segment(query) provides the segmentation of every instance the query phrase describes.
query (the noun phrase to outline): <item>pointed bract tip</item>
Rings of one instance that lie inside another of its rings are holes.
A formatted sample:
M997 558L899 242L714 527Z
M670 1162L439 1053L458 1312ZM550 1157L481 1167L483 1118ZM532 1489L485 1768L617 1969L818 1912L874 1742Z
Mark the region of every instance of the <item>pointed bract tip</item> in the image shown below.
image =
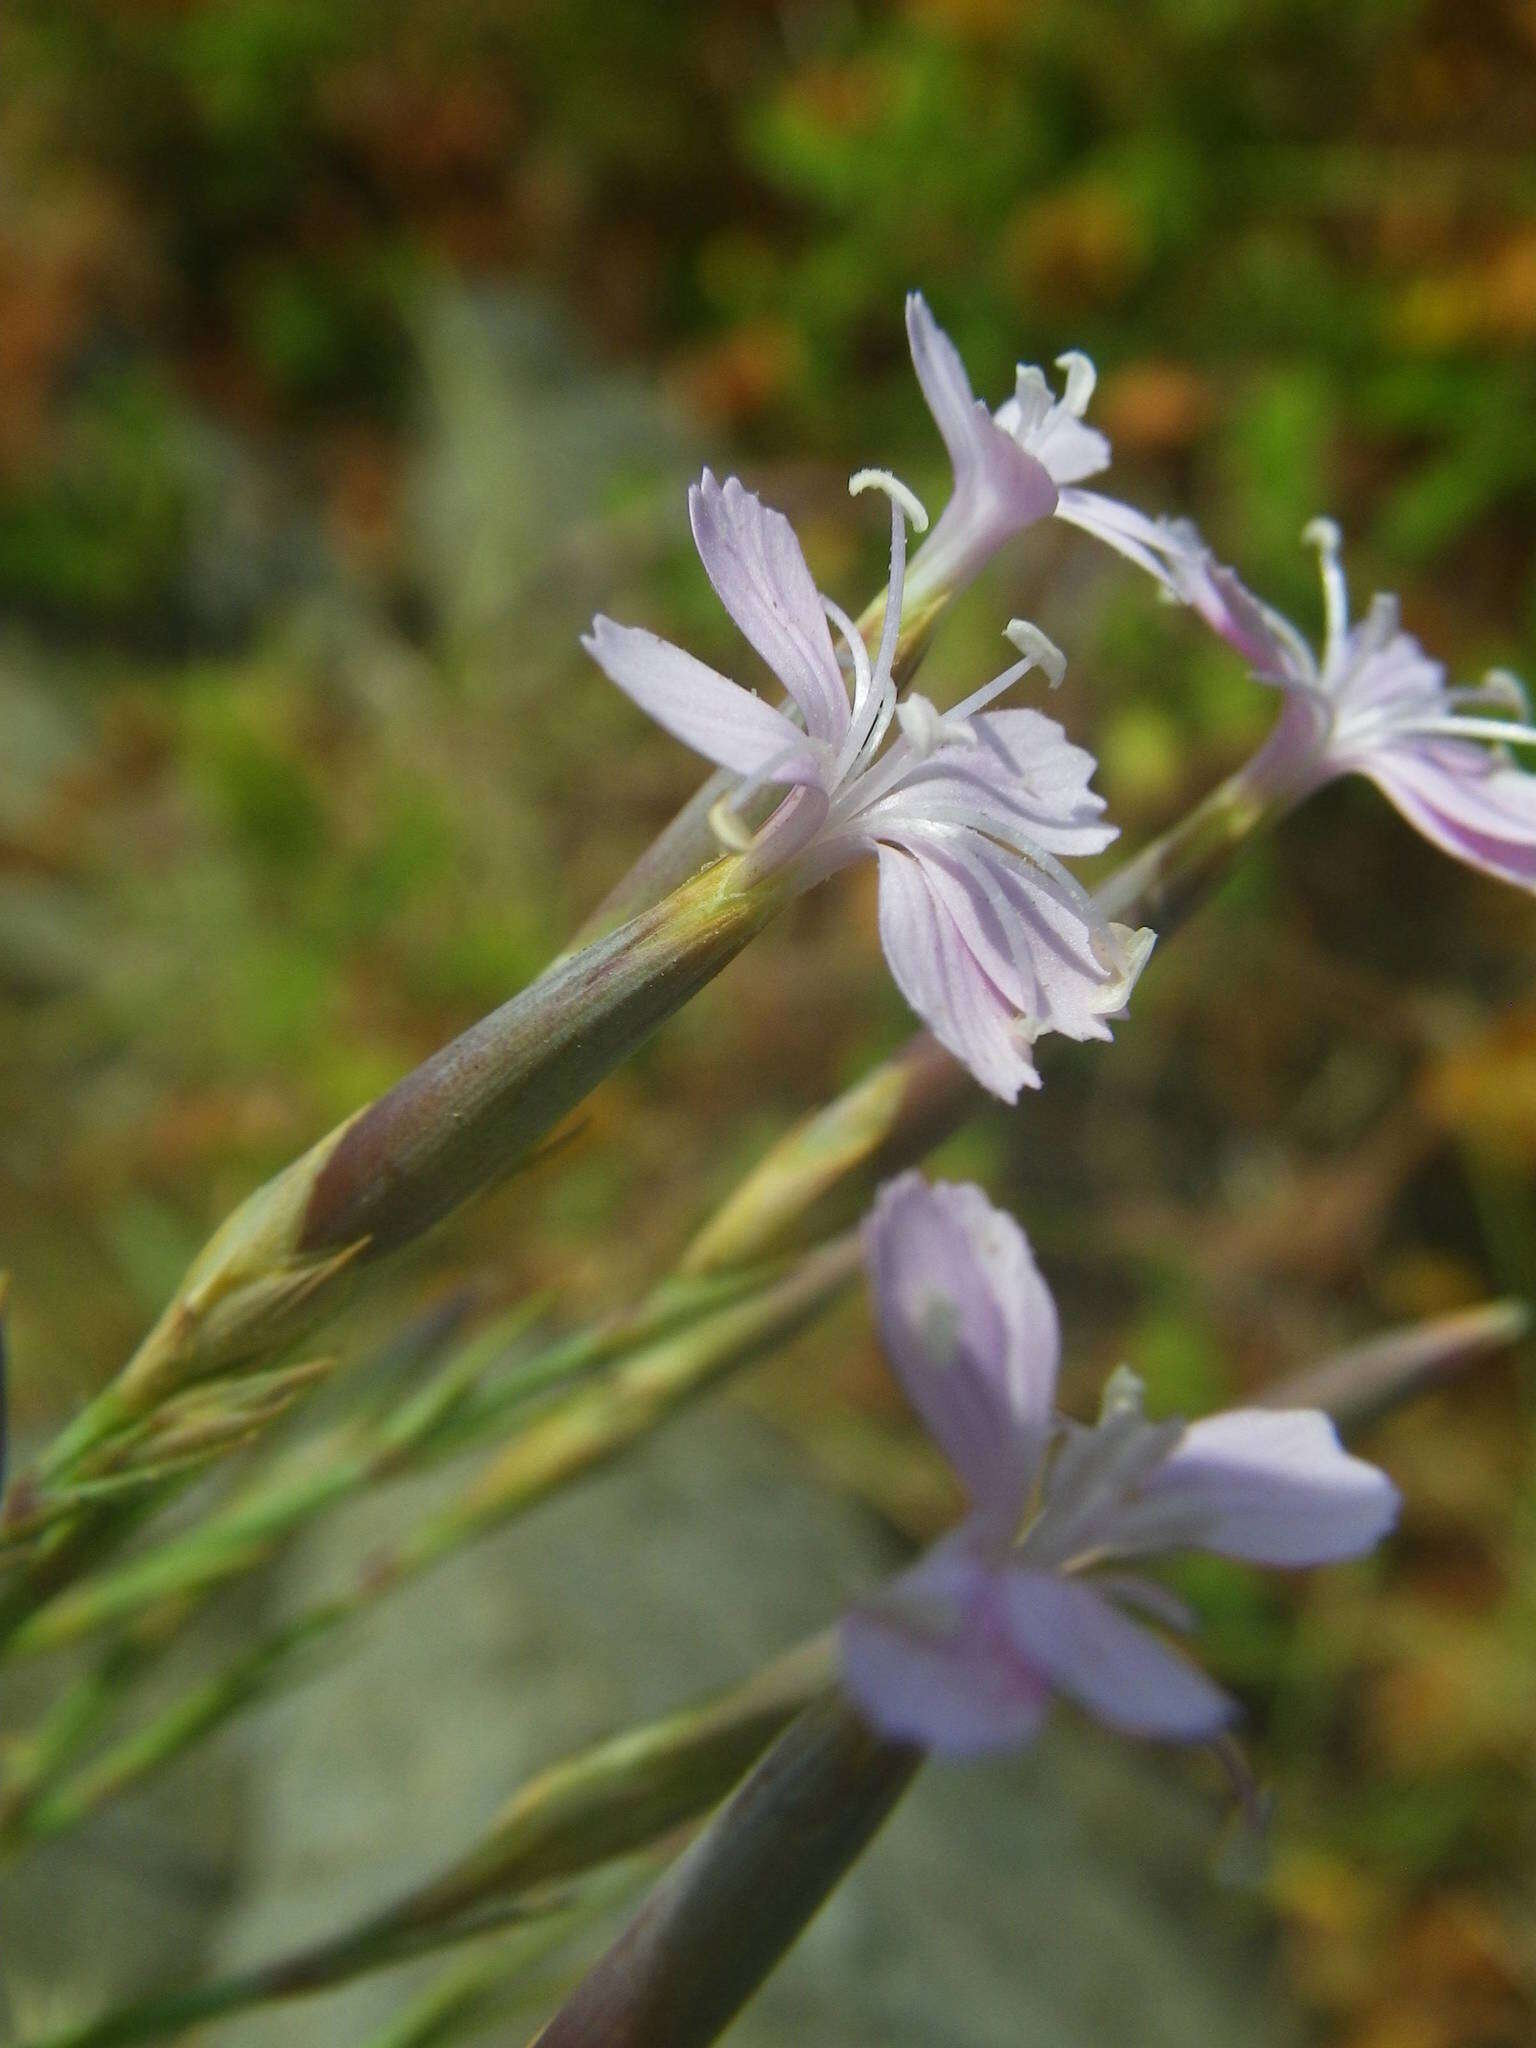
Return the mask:
M890 471L877 468L863 468L849 477L849 495L857 496L870 489L881 491L897 504L917 533L925 532L929 525L929 515L918 496Z
M1022 655L1038 666L1045 675L1050 689L1058 688L1065 674L1067 663L1065 654L1039 627L1024 619L1016 618L1010 620L1005 628L1005 636Z

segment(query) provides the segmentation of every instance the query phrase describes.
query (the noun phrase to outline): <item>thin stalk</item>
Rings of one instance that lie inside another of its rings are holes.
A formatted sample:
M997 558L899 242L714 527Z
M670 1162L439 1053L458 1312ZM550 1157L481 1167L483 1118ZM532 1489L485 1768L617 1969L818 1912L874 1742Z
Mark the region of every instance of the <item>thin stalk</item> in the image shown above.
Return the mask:
M697 1326L648 1346L599 1385L559 1402L508 1444L461 1496L419 1523L391 1556L373 1559L351 1589L315 1606L259 1641L227 1671L179 1699L76 1776L22 1810L9 1846L57 1833L181 1755L249 1705L288 1680L303 1656L356 1620L391 1591L511 1521L564 1484L595 1470L735 1370L794 1333L852 1281L858 1269L857 1242L848 1237L806 1256L756 1294L726 1306Z
M564 1115L725 965L783 905L786 890L776 881L739 884L739 863L725 858L603 939L556 963L518 996L455 1040L250 1197L215 1235L124 1372L54 1441L39 1467L44 1483L69 1475L89 1453L196 1380L268 1364L340 1305L358 1269L411 1242L525 1158Z
M316 1989L292 1963L145 2001L26 2044L26 2048L130 2048L130 2044L171 2038L260 2004L277 2003L310 1995ZM450 1931L446 1941L467 1940L511 1927L527 1940L512 1967L537 1964L597 1913L609 1909L631 1894L650 1866L643 1858L609 1866L534 1898L501 1901L485 1910L474 1925ZM388 1960L395 1964L445 1945L444 1939L423 1939L413 1944L402 1942Z
M1474 1363L1510 1350L1530 1332L1532 1307L1516 1299L1503 1299L1469 1308L1395 1331L1349 1348L1263 1392L1258 1398L1266 1406L1322 1408L1346 1434L1363 1430L1407 1401L1448 1387Z
M665 1282L638 1310L556 1341L483 1386L484 1378L531 1320L533 1308L520 1308L474 1336L422 1389L367 1425L351 1421L303 1448L281 1467L182 1535L108 1572L79 1579L54 1598L31 1593L29 1611L0 1645L0 1655L14 1657L51 1649L173 1603L183 1618L215 1588L265 1565L299 1532L365 1489L499 1436L509 1416L740 1299L764 1285L761 1273L741 1272L700 1283ZM104 1482L87 1482L55 1504L60 1513L74 1493L94 1500ZM130 1497L142 1491L122 1478Z
M830 1643L820 1637L782 1657L740 1688L647 1727L607 1740L536 1775L506 1806L478 1845L438 1875L340 1933L297 1952L193 1990L151 1997L47 2043L49 2048L105 2048L105 2044L157 2039L208 2018L309 1995L480 1935L491 1927L559 1912L563 1886L601 1867L635 1868L629 1860L715 1804L770 1741L829 1680Z
M447 1972L381 2030L370 2035L365 2048L440 2048L474 2030L479 2033L492 2018L513 2007L527 2007L539 2001L540 1989L552 1973L533 1970L570 1937L574 1930L568 1920L554 1916L541 1926L521 1929L500 1941L489 1953L476 1953Z
M0 1853L10 1854L66 1831L186 1753L245 1709L291 1680L303 1655L335 1635L363 1603L340 1595L330 1602L318 1603L275 1631L218 1675L177 1698L150 1721L53 1789L36 1790L7 1808L7 1830L0 1837Z
M883 1824L917 1773L923 1752L878 1738L840 1697L829 1694L806 1709L758 1764L718 1815L662 1879L620 1936L538 2037L534 2048L700 2048L717 2038L781 1958Z

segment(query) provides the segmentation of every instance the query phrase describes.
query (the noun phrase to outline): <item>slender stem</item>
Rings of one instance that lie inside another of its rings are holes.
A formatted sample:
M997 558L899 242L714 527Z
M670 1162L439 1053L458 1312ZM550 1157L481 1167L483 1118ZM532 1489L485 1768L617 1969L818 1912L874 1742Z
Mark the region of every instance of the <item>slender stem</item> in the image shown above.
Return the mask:
M804 1711L751 1773L721 1812L658 1884L629 1925L540 2035L534 2048L700 2048L713 2041L757 1989L889 1815L923 1761L921 1750L882 1741L839 1697L829 1694Z
M1229 872L1233 856L1260 827L1273 823L1290 806L1291 798L1270 783L1264 771L1266 750L1215 787L1192 811L1116 870L1094 893L1095 906L1106 919L1153 927L1165 939L1198 909Z
M252 2007L306 1996L320 1987L311 1983L293 1959L285 1959L280 1965L118 2008L100 2018L26 2044L26 2048L131 2048L131 2044L171 2038ZM528 1943L516 1959L519 1963L539 1961L560 1941L578 1929L593 1913L615 1905L632 1892L648 1867L644 1860L615 1863L531 1900L500 1900L489 1905L469 1924L442 1934L427 1929L417 1940L400 1940L378 1966L403 1962L421 1953L507 1928L517 1928Z
M829 1678L830 1639L819 1637L794 1649L730 1693L582 1751L537 1775L511 1800L480 1843L430 1880L337 1934L262 1965L193 1989L151 1997L47 2043L49 2048L89 2048L163 2037L201 2020L313 1994L526 1918L539 1921L563 1910L564 1892L551 1891L601 1867L618 1865L697 1818L727 1792L740 1775Z
M401 1585L527 1510L560 1486L600 1466L734 1370L798 1329L850 1283L858 1267L857 1241L849 1237L820 1248L749 1296L734 1300L696 1325L645 1347L602 1383L557 1403L513 1439L460 1497L420 1522L390 1558L375 1560L353 1589L317 1605L258 1642L223 1673L175 1701L75 1776L20 1806L5 1847L59 1832L195 1745L257 1698L287 1681L302 1659Z
M728 1695L596 1745L546 1770L522 1788L476 1846L445 1870L370 1917L310 1947L200 1989L149 2000L33 2048L100 2048L162 2037L201 2018L319 1991L423 1952L473 1937L547 1899L548 1885L644 1848L697 1817L794 1717L820 1696L817 1717L832 1717L834 1735L820 1753L820 1783L828 1809L842 1798L853 1810L820 1840L819 1860L803 1882L787 1882L769 1865L784 1845L761 1844L763 1880L781 1888L775 1937L781 1953L797 1929L782 1924L792 1901L803 1923L825 1895L828 1868L840 1853L851 1862L902 1787L890 1788L895 1753L856 1734L852 1718L826 1697L832 1644L824 1635L797 1647ZM1272 1405L1289 1406L1323 1399L1346 1435L1519 1337L1527 1323L1519 1304L1494 1303L1350 1350L1278 1383L1265 1396ZM672 1951L652 1940L646 1966L643 1945L631 1945L627 1968L637 1984ZM747 1919L757 1907L754 1889L740 1869L735 1879ZM774 1958L762 1933L753 1936L761 1976ZM744 1851L718 1852L727 1865ZM646 2038L619 2032L614 2041Z
M563 1116L734 957L784 904L788 883L742 885L738 863L723 859L606 937L556 962L526 989L433 1056L249 1197L217 1231L126 1368L52 1443L39 1470L45 1482L68 1478L87 1454L192 1382L268 1363L341 1305L359 1268L411 1242L528 1156Z

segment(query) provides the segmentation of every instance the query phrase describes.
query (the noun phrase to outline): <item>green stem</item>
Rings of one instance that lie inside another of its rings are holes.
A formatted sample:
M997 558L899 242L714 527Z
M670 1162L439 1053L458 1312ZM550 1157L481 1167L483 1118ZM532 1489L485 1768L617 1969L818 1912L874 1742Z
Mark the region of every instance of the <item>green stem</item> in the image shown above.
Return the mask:
M194 1989L147 1999L47 2042L46 2048L101 2048L165 2037L206 2019L312 1994L525 1918L539 1920L566 1911L565 1893L550 1890L642 1851L712 1806L829 1676L830 1645L821 1637L791 1652L731 1693L600 1744L552 1767L523 1786L476 1847L427 1883L333 1937L272 1962Z
M416 1239L527 1156L564 1115L733 958L785 903L787 884L776 878L746 886L738 862L726 857L598 942L556 962L527 989L444 1048L248 1198L195 1259L174 1298L121 1375L53 1442L39 1469L45 1483L68 1478L83 1457L194 1381L269 1363L340 1305L358 1268Z
M255 1699L285 1682L302 1653L337 1633L391 1591L519 1515L568 1482L598 1468L733 1371L795 1332L850 1283L858 1269L857 1241L848 1237L801 1259L787 1272L680 1333L648 1345L602 1383L556 1404L510 1442L457 1501L422 1521L391 1558L376 1562L350 1591L313 1608L260 1642L224 1673L174 1703L86 1769L22 1811L17 1823L29 1840L57 1833L205 1738Z
M885 1821L923 1762L922 1751L879 1739L843 1700L830 1694L805 1710L749 1775L729 1802L659 1883L630 1923L536 2040L535 2048L702 2048L717 2037L770 1972Z

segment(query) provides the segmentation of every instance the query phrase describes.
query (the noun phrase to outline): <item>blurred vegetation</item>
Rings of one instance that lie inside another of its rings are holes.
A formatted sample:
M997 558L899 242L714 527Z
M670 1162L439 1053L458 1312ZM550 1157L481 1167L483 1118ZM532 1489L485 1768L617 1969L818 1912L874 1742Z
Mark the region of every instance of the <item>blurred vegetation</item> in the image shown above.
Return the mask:
M880 533L841 496L848 467L888 461L935 499L944 473L904 355L900 295L920 283L994 399L1018 358L1092 352L1124 496L1193 514L1250 579L1309 622L1318 606L1299 527L1321 508L1344 520L1357 594L1400 587L1413 629L1469 673L1494 658L1536 675L1536 13L1525 0L1033 0L910 0L902 6L564 0L73 0L4 0L0 44L0 1261L14 1269L14 1402L30 1428L111 1373L216 1218L265 1173L539 968L691 786L693 770L582 663L574 639L595 605L665 626L726 667L739 657L688 549L680 492L697 459L740 466L796 514L824 582L858 602L877 581ZM1131 1356L1170 1409L1222 1400L1350 1334L1510 1288L1536 1294L1536 924L1527 904L1436 859L1363 788L1314 803L1154 968L1114 1051L1051 1048L1045 1094L961 1141L951 1157L1016 1198L1065 1297L1084 1373ZM1529 2039L1536 1966L1531 1386L1499 1376L1382 1432L1411 1511L1386 1583L1347 1576L1300 1592L1202 1573L1215 1664L1251 1700L1282 1798L1276 1877L1288 1991L1348 2048L1452 2048ZM763 942L590 1105L579 1142L426 1250L398 1286L468 1271L492 1299L551 1285L574 1302L620 1299L654 1273L769 1134L899 1039L906 1016L876 966L867 878L848 878ZM939 691L992 664L1003 607L1036 615L1073 655L1061 715L1101 752L1113 812L1134 839L1174 815L1261 732L1271 707L1226 658L1079 542L1037 535L967 605L933 660ZM866 1341L806 1350L753 1395L828 1473L918 1535L946 1510Z

